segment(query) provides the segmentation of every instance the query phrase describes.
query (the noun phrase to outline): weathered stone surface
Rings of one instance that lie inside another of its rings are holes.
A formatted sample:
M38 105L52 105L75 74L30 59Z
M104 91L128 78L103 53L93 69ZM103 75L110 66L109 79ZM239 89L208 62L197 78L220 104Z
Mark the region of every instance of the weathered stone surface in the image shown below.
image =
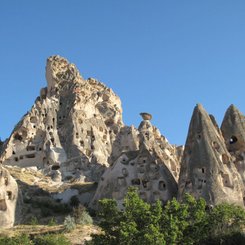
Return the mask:
M59 56L52 56L47 60L46 75L48 86L42 89L32 108L22 119L16 126L4 147L4 151L0 158L0 160L3 164L16 165L23 167L36 166L39 168L50 168L59 166L64 178L71 176L84 175L86 181L97 180L108 165L108 159L111 154L112 149L112 145L118 132L123 125L121 103L119 97L114 94L112 90L108 88L103 84L93 79L83 80L74 64L70 64L67 60Z
M14 226L16 214L17 213L16 208L18 196L18 187L16 182L6 169L4 168L0 165L0 227L2 228L6 228Z
M242 191L242 184L241 179L235 167L231 156L226 148L222 135L218 132L214 123L201 105L197 105L194 110L190 124L182 162L179 181L179 198L182 198L185 192L187 192L197 197L204 197L208 204L215 204L224 202L233 203L240 205L243 205Z
M153 202L159 199L164 203L171 199L177 195L177 182L179 170L179 164L176 156L175 155L175 148L169 144L156 127L152 126L148 119L141 122L138 131L133 127L124 127L119 134L117 139L114 144L118 144L118 152L113 152L116 159L112 165L112 166L107 169L101 178L94 198L90 205L95 208L98 202L96 201L102 198L115 198L121 207L125 195L129 186L134 186L138 187L140 196L145 200L149 202ZM121 149L119 146L121 142Z
M231 105L227 110L221 126L222 133L224 137L227 148L234 160L234 163L241 177L242 177L244 188L245 189L245 118L239 110L233 105ZM245 190L244 191L243 197L244 203L245 206Z

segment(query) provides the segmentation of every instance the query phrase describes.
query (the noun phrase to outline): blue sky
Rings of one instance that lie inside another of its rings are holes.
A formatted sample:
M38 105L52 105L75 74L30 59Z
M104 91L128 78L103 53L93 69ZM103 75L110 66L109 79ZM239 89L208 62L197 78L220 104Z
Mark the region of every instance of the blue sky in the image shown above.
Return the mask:
M98 79L114 90L121 97L123 109L123 116L125 124L138 126L141 120L139 113L143 111L150 112L153 116L152 123L158 127L163 135L167 137L172 144L184 144L192 112L196 103L202 103L208 112L214 115L220 125L226 108L232 103L245 113L244 93L245 93L245 1L207 0L203 1L175 0L132 0L41 0L37 1L29 0L0 0L0 81L1 85L0 108L0 137L4 139L9 136L14 126L31 107L35 99L39 94L40 88L46 86L45 75L45 68L46 58L51 55L58 54L65 57L71 62L76 64L84 78L93 77Z

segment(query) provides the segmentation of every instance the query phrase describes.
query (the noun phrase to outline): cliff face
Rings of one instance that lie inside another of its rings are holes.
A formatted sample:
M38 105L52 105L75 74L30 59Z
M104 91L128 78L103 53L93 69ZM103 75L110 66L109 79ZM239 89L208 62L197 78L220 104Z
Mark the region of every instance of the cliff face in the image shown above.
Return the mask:
M4 151L1 157L2 164L15 165L23 167L35 166L48 169L51 168L55 171L61 171L64 178L67 176L77 176L88 181L95 180L99 178L105 167L109 167L108 159L112 151L112 145L118 132L123 125L121 103L119 97L103 84L93 79L84 80L80 75L75 65L71 64L65 59L58 56L53 56L48 59L46 68L47 88L41 89L40 95L31 109L16 126L4 147Z
M15 165L21 168L34 166L41 170L47 176L51 176L53 182L61 184L70 180L83 182L97 182L98 186L95 195L82 193L78 198L82 203L87 203L96 208L98 200L104 197L115 198L120 205L129 186L137 186L142 198L150 202L160 199L164 203L174 197L182 198L186 191L196 196L205 198L209 205L224 202L235 203L241 205L245 202L245 193L244 189L245 179L245 126L244 117L233 105L228 109L220 130L213 116L208 114L200 104L196 106L193 113L185 146L178 147L171 145L155 126L151 124L152 115L145 113L140 113L143 119L138 128L124 125L122 119L122 111L120 99L112 90L96 80L91 78L84 80L74 64L70 64L67 60L59 56L52 56L47 60L46 71L47 87L41 89L40 93L31 109L18 123L7 141L0 143L0 163L8 165Z

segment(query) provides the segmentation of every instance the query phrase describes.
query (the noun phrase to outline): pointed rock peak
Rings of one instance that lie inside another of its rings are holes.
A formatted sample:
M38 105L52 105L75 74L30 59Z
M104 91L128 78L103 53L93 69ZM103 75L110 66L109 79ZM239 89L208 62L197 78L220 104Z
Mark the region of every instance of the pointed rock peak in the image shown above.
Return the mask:
M223 202L242 204L242 184L238 174L232 162L231 156L227 150L222 137L208 114L201 105L197 105L194 110L189 128L183 159L181 165L179 184L179 193L180 199L185 192L189 192L196 197L202 197L206 199L207 203L211 204L215 204Z
M78 70L74 64L68 63L70 62L66 59L58 55L53 55L55 56L51 56L47 59L46 70L46 78L48 85L48 93L49 93L58 89L59 89L60 86L65 85L62 83L67 83L67 82L71 83L80 82L84 82L84 81L80 75Z
M227 110L224 117L221 127L221 130L226 142L227 147L230 152L239 151L245 151L245 118L239 110L233 105L231 105Z
M204 137L206 133L210 134L214 133L215 136L218 133L215 126L214 121L212 119L201 104L197 104L194 109L189 127L188 138L194 134L198 134L197 135L196 137L200 140L203 135Z

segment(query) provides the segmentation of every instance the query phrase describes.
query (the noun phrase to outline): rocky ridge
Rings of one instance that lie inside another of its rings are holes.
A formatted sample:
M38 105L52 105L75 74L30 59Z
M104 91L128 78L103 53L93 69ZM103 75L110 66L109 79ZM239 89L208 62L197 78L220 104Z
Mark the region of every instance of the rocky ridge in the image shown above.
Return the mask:
M141 113L142 121L138 128L124 125L122 118L122 111L120 98L109 88L94 78L83 79L75 65L60 56L52 56L47 59L46 72L47 87L41 89L40 93L31 109L20 121L16 126L8 139L4 142L0 142L0 163L4 166L14 166L21 169L30 169L37 172L41 177L35 181L39 189L44 189L42 178L50 184L44 186L52 186L50 197L68 203L74 195L82 203L96 208L99 199L106 197L115 198L120 206L129 186L138 186L140 197L149 202L153 202L159 198L164 205L169 199L175 197L182 198L184 193L188 192L197 197L204 197L209 205L225 202L245 205L245 130L244 116L232 105L227 111L220 130L212 115L208 115L201 105L196 106L193 113L185 146L179 146L171 145L155 126L151 124L152 115L145 112ZM90 183L94 187L74 190L69 183ZM14 210L17 202L6 203L3 215L16 216L15 212L7 215L8 210ZM2 221L2 226L13 225L14 221L8 223ZM11 192L15 192L16 188L14 184L9 186ZM9 175L7 170L2 167L4 175ZM20 179L19 175L15 175L16 180ZM97 190L93 183L98 184ZM22 179L21 183L26 181Z

